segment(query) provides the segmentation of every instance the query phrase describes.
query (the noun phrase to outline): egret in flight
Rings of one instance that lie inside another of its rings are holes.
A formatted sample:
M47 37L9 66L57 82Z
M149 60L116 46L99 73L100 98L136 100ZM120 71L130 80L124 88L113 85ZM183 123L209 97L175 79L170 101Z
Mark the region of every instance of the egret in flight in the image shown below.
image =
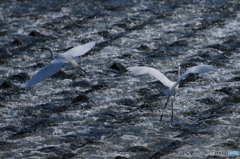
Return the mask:
M41 69L29 80L25 83L20 86L25 87L29 87L34 85L46 79L60 71L62 67L68 67L66 68L73 67L77 72L76 67L77 67L81 69L77 62L75 60L76 57L79 56L83 55L88 52L91 48L93 48L96 42L94 41L89 43L75 47L71 49L64 53L60 54L58 54L54 59L54 54L51 48L44 48L48 50L49 50L51 54L51 58L53 59L50 63Z
M189 69L184 73L181 75L180 76L180 71L181 67L179 67L178 74L179 76L177 81L175 82L170 81L166 76L154 68L148 67L128 67L127 70L131 72L134 75L140 75L147 74L151 75L157 79L169 89L162 90L168 97L167 96L167 101L163 108L162 114L160 118L160 122L162 120L163 114L169 100L170 96L174 96L175 99L175 97L176 93L179 86L180 81L190 73L205 73L211 71L214 67L210 65L198 65L200 66L195 66ZM171 121L173 121L173 103L174 99L172 101L172 112Z

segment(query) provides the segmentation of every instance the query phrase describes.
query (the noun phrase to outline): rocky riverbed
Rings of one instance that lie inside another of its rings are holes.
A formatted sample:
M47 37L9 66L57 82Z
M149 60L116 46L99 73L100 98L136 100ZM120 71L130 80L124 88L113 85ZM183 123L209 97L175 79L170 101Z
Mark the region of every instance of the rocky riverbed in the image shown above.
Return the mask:
M0 5L0 102L1 113L0 120L0 158L41 158L116 159L203 158L237 158L239 155L216 154L212 152L223 152L236 151L240 153L240 112L239 108L240 98L240 66L239 61L240 35L240 5L238 0L181 1L173 0L102 0L98 1L90 0L49 1L39 0L1 0ZM80 65L87 72L85 78L80 76L72 69L65 68L50 78L30 88L19 88L39 70L51 61L49 52L41 50L42 46L52 47L56 53L62 53L71 48L91 41L97 41L96 46L79 60ZM192 74L181 83L174 102L174 120L171 124L171 106L167 107L162 122L158 121L167 98L161 91L163 85L154 78L148 75L135 77L125 70L129 66L143 66L154 67L163 73L173 81L177 79L178 65L182 66L184 72L187 68L201 64L213 65L216 69L206 74Z

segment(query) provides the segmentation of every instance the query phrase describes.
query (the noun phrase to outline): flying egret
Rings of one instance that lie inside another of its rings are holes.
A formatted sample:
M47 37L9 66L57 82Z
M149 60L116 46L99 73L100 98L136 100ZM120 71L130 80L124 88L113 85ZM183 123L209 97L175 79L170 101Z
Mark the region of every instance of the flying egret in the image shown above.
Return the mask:
M96 42L94 41L89 43L75 47L62 54L58 54L54 59L54 56L53 51L49 48L44 48L47 49L51 52L51 57L53 60L47 65L41 69L29 80L25 83L20 86L25 87L29 87L34 85L46 79L60 71L62 67L73 67L76 71L75 67L80 67L74 59L75 57L83 55L89 51L94 46Z
M134 75L138 75L149 74L153 76L166 86L169 89L161 90L167 95L168 95L166 104L164 106L162 114L160 118L160 122L162 120L163 114L169 100L170 96L174 96L175 99L175 97L176 93L179 86L180 81L190 73L205 73L211 71L214 67L210 65L198 65L200 66L195 66L189 69L184 73L181 75L180 76L180 71L181 67L179 67L178 74L179 76L177 81L175 82L170 81L166 76L154 68L148 67L128 67L127 70L131 72ZM172 101L172 112L171 121L173 121L173 103L174 99Z

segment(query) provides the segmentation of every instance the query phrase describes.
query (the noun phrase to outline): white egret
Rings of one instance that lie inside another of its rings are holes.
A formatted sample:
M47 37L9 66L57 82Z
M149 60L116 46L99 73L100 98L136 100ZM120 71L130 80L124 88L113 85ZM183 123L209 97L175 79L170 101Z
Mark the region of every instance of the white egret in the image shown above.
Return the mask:
M170 81L166 76L154 68L148 67L129 67L126 69L132 73L132 74L136 75L149 74L153 76L166 86L169 89L162 90L167 96L168 94L166 105L165 103L162 114L160 118L160 122L162 120L163 114L169 100L170 96L174 96L174 99L176 94L180 81L190 73L205 73L211 71L214 67L210 65L198 65L200 66L195 66L189 69L184 73L181 75L180 76L180 71L181 67L179 67L178 76L179 74L178 80L175 82ZM172 105L172 113L171 120L173 121L173 98Z
M62 54L58 54L54 59L54 56L53 51L49 48L44 48L47 49L51 52L51 57L53 60L47 65L41 69L29 80L25 83L20 86L24 87L29 87L34 85L46 79L60 71L62 67L73 67L76 71L75 67L80 67L74 59L75 57L83 55L88 52L91 48L93 48L96 42L94 41L89 43L75 47Z

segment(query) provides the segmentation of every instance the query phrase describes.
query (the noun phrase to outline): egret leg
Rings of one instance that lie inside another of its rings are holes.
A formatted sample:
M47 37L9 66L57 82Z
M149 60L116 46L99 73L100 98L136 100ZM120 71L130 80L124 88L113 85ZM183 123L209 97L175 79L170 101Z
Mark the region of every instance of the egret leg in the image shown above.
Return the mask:
M173 123L173 103L175 99L175 94L174 97L172 101L172 114L171 119L171 123Z
M160 119L160 121L162 121L163 113L164 115L164 110L165 110L169 100L170 96L168 96L167 99L167 101L163 109Z
M86 71L84 70L79 66L80 70L86 74Z
M76 72L81 76L85 77L85 75L81 73L74 67L73 67ZM82 70L82 69L81 68L81 70ZM84 70L84 72L85 72L85 71Z

